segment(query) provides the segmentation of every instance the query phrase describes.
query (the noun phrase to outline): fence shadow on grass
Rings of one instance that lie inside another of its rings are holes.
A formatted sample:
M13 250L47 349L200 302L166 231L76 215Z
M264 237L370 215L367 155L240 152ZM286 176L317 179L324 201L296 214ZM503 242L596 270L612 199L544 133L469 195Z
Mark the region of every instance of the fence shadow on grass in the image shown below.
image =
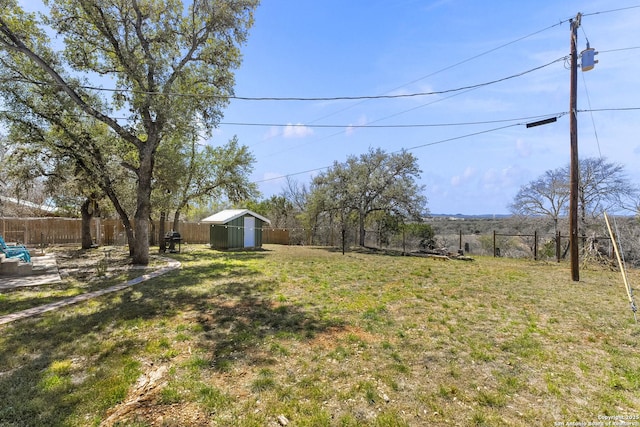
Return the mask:
M270 364L270 359L260 347L268 335L287 334L302 338L313 336L338 325L298 306L275 302L278 282L263 276L254 266L245 265L243 261L266 256L265 253L223 253L212 257L203 253L176 255L183 264L183 269L124 290L38 317L3 326L0 352L0 425L40 426L45 425L94 424L106 415L107 410L123 400L143 369L142 360L158 356L148 353L149 340L161 340L165 334L175 333L177 326L188 317L199 332L189 339L194 351L210 355L210 367L224 370L234 363ZM189 266L190 259L199 260L198 264ZM210 258L212 262L202 263L202 257Z

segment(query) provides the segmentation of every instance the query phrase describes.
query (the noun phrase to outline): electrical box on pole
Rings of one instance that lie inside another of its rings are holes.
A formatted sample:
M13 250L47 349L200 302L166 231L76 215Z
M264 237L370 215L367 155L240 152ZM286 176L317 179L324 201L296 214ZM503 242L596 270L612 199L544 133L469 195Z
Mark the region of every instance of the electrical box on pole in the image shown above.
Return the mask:
M594 58L598 53L595 49L590 47L589 43L587 41L587 48L581 52L581 68L583 72L589 71L589 70L593 69L595 65L599 61Z

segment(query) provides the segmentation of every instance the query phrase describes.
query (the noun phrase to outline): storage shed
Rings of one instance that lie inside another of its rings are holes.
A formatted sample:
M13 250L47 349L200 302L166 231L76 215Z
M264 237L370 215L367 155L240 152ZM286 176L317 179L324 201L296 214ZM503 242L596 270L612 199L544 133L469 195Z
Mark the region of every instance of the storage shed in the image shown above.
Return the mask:
M202 223L211 223L210 232L210 244L213 249L221 249L226 250L231 249L254 248L260 248L262 245L262 228L264 224L270 224L270 220L258 214L247 209L227 209L201 220Z

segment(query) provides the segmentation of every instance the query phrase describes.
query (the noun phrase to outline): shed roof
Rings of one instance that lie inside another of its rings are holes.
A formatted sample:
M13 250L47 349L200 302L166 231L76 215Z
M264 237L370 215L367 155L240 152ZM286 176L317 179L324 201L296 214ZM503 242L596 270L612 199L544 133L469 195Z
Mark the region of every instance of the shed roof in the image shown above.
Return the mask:
M228 209L219 212L203 219L200 222L216 224L225 224L235 219L243 216L247 214L259 219L268 224L272 223L270 220L254 212L247 209Z

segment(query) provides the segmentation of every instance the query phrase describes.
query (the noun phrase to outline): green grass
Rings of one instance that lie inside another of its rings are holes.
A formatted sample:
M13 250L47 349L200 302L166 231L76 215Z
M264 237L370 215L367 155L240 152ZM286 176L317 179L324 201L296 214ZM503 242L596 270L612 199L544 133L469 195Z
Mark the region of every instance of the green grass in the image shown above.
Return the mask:
M181 425L223 425L252 426L277 425L280 414L297 426L370 426L459 425L520 426L597 421L599 416L632 416L640 414L640 326L635 324L617 273L594 268L581 271L581 283L570 282L569 265L479 256L474 262L457 262L350 251L345 255L325 248L272 246L261 252L220 252L193 248L172 256L182 261L183 269L123 291L0 327L0 425L96 426L115 413L114 425ZM88 291L84 283L68 283L27 292L2 292L0 306L5 314L52 299ZM639 271L631 271L631 283L638 283Z

